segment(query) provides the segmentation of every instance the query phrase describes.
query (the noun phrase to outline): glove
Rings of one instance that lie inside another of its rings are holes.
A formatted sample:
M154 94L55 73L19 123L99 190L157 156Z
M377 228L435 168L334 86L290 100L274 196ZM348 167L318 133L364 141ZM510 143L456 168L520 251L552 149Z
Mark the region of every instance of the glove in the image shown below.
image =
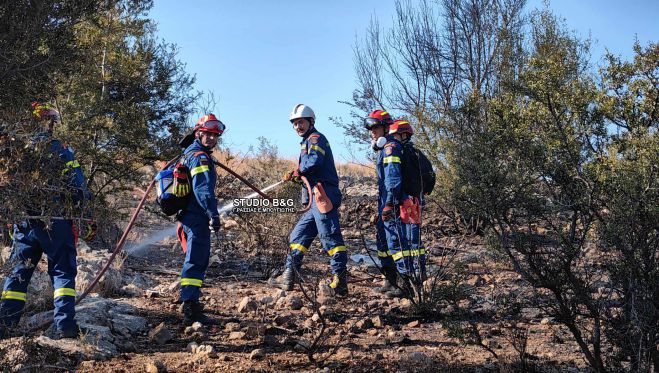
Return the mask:
M386 204L382 211L382 220L384 221L388 221L394 218L394 216L395 210L393 205L391 204Z
M210 227L213 232L218 233L221 227L220 219L219 216L214 216L213 218L212 216L210 223Z
M295 169L287 172L282 179L282 181L286 182L287 181L292 181L297 183L301 182L300 175L301 177L301 175L298 168Z
M83 224L83 228L81 234L82 239L88 242L93 240L96 236L98 227L96 223L92 220L86 220Z

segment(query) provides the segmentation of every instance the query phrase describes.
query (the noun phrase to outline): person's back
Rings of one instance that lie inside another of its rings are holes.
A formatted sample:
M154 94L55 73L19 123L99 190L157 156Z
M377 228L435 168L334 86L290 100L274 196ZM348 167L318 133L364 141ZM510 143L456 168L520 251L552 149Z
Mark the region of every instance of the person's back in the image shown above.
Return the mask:
M50 198L45 198L42 202L52 206L48 210L52 215L47 217L35 216L14 225L11 260L16 263L5 281L0 304L0 337L6 336L9 328L15 327L19 322L27 297L27 288L36 266L45 252L48 259L48 272L52 279L54 290L54 324L59 337L64 338L74 338L78 336L79 329L75 320L75 278L77 273L76 262L77 229L69 216L53 216L57 213L71 213L71 204L79 207L84 198L90 198L80 166L76 160L72 151L57 140L51 138L52 127L59 122L59 114L54 108L38 103L34 103L34 116L46 126L47 132L36 135L33 139L33 145L43 156L49 167L56 167L56 175L64 177L62 188L54 188L58 179L52 175L46 188L51 194ZM86 219L88 226L83 238L90 241L95 234L95 225ZM28 215L37 211L27 211ZM44 223L46 219L50 220L49 224Z

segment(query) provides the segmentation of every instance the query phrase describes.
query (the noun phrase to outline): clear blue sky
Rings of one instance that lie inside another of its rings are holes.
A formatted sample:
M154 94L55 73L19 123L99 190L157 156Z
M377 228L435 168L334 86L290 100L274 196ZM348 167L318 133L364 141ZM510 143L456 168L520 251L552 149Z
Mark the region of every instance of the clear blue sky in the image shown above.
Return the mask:
M288 115L296 103L305 103L316 111L318 129L328 137L337 161L345 162L349 160L342 131L334 127L327 118L331 116L348 118L349 107L337 101L350 99L355 86L355 74L353 68L353 46L357 37L362 37L372 15L377 15L382 27L391 24L394 8L394 0L276 0L191 0L187 1L157 0L150 15L158 24L158 35L165 41L179 45L179 59L187 64L187 71L197 76L196 89L214 92L219 101L215 111L228 128L223 141L235 151L245 153L250 145L257 145L257 137L264 136L279 148L280 156L297 157L299 138L288 121ZM593 59L596 64L606 48L624 57L631 56L635 36L645 45L649 41L659 41L659 0L553 0L550 7L555 13L564 18L568 26L584 38L590 34L596 42L592 51ZM530 0L527 8L542 7L542 0Z

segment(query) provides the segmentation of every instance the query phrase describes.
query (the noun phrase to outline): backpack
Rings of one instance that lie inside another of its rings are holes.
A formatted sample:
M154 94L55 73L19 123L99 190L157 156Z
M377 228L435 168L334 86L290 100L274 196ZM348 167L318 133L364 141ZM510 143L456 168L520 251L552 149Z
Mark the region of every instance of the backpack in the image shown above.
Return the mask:
M401 167L402 175L402 184L403 192L410 196L420 197L421 194L430 194L434 188L436 180L436 176L429 160L422 152L415 148L411 142L407 142L402 145Z
M173 162L170 166L163 169L156 175L157 196L156 201L165 215L171 216L186 208L190 197L191 183L190 169L183 164L184 160L187 159L187 155L181 155L177 162Z

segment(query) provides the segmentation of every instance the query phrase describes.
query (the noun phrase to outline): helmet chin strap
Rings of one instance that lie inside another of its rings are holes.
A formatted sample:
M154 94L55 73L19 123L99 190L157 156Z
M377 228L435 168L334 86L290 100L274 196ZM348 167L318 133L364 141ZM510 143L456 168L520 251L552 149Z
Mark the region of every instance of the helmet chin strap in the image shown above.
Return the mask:
M314 124L310 124L309 128L307 130L302 136L303 138L308 136L308 135L314 128Z

